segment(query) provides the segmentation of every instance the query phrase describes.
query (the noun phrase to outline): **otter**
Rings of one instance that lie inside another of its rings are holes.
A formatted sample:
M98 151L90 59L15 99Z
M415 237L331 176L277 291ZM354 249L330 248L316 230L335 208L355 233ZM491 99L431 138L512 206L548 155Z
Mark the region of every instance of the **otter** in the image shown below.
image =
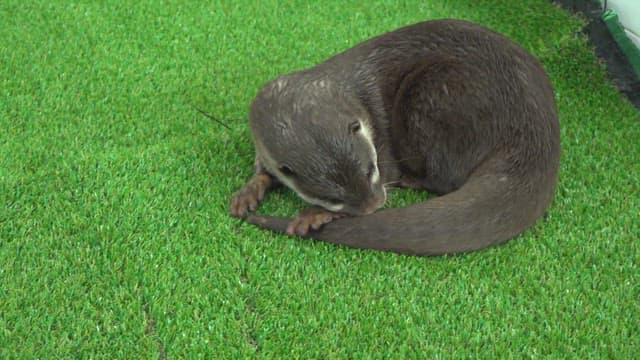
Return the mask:
M267 229L352 247L416 255L438 255L468 252L503 243L522 233L547 211L555 192L561 151L558 118L552 85L540 62L521 47L500 34L480 25L460 20L443 19L418 23L372 38L313 67L281 76L265 84L252 102L249 115L251 132L255 146L255 175L232 198L231 215ZM252 215L268 189L283 183L314 207L303 211L294 219ZM379 210L386 202L386 188L391 186L425 190L438 196L407 207Z

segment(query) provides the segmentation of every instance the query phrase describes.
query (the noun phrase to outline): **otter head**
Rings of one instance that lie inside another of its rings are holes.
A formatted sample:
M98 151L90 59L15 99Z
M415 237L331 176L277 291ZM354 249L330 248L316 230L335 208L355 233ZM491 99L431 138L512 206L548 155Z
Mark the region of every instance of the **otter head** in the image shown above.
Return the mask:
M382 206L386 198L386 193L380 178L372 129L367 112L355 98L344 94L327 79L304 81L290 76L279 78L266 85L256 97L251 107L250 120L252 133L258 159L264 168L306 201L331 211L355 215L369 214Z

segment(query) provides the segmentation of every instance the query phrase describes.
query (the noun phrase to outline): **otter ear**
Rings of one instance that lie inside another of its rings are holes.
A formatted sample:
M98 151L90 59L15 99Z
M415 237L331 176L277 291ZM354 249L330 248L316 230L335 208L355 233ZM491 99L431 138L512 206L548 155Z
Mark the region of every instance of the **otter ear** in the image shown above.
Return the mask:
M353 121L349 126L349 130L351 134L354 134L361 130L361 125L359 121Z

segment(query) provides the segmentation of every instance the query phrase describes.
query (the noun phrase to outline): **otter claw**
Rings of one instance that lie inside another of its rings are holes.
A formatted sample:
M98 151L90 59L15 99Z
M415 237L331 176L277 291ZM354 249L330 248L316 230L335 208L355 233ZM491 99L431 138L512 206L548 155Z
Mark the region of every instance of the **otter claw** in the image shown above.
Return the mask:
M325 209L312 207L304 210L294 219L287 225L286 234L291 235L306 236L310 230L320 230L322 226L336 219L343 217L345 215L331 212Z
M257 210L259 204L263 199L266 191L273 183L271 176L265 173L260 173L255 175L250 181L233 196L231 207L231 216L238 217L245 218L249 213Z

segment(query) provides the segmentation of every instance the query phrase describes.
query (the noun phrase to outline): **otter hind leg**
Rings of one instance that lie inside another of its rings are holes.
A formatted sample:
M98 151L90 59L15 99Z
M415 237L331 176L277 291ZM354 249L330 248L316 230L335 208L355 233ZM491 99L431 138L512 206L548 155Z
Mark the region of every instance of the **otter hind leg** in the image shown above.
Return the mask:
M419 184L428 191L441 195L457 190L465 183L470 173L488 153L489 146L487 124L478 121L479 113L488 106L479 89L483 84L468 84L469 74L473 71L469 65L455 59L434 55L404 78L396 95L392 113L391 134L394 156L399 159L409 159L399 162L400 171L408 178L412 178L411 185Z

